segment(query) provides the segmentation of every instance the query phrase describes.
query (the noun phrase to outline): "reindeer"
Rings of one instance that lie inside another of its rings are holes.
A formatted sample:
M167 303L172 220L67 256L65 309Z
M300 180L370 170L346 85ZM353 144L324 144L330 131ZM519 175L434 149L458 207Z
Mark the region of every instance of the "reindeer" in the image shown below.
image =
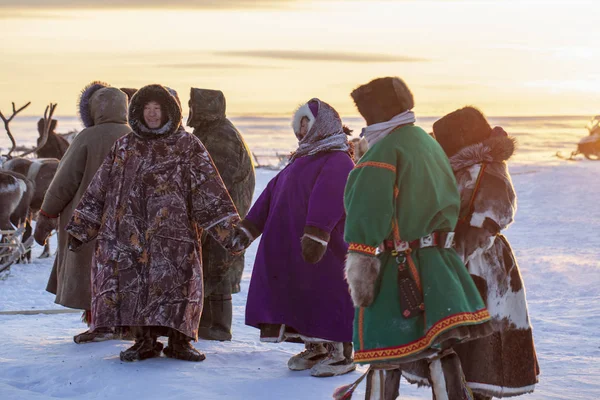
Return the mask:
M47 106L44 115L44 128L42 132L42 138L38 142L37 147L24 153L19 157L12 157L11 154L16 148L16 143L10 130L9 123L16 115L30 104L30 102L17 111L13 102L13 115L9 118L5 118L0 110L0 117L4 122L6 130L12 144L12 148L5 157L9 159L3 163L2 170L15 172L25 177L34 184L33 195L29 203L29 207L31 215L36 214L40 209L46 192L58 168L59 160L54 158L29 159L24 157L34 153L46 145L48 138L48 134L51 127L52 116L57 104L51 104ZM31 230L30 219L28 219L27 226L23 240L27 240L31 235ZM46 258L50 256L49 244L47 243L40 258ZM31 257L30 252L27 252L27 260Z
M4 171L0 170L0 230L2 234L0 241L0 273L6 269L20 256L25 252L24 249L28 246L23 246L19 238L15 236L25 229L26 224L30 221L31 216L29 207L34 193L34 187L33 183L23 175L10 171ZM31 230L28 237L23 233L23 240L28 239L31 234ZM17 253L11 252L16 247Z
M62 159L70 144L64 136L56 133L55 131L57 124L57 120L52 119L50 123L50 127L48 131L47 140L46 144L38 149L36 152L37 158L49 158ZM40 118L37 125L39 134L38 142L38 147L44 137L45 126L46 122L44 118Z

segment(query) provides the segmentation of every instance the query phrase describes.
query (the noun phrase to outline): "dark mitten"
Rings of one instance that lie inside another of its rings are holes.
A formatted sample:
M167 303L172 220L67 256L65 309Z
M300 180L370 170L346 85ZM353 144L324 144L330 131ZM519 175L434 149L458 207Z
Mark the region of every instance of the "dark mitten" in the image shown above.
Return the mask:
M36 221L36 227L34 233L34 238L36 242L40 245L45 245L47 239L53 230L56 230L58 225L58 219L49 217L47 214L40 212Z
M69 235L68 242L68 246L69 250L75 252L79 252L82 246L83 246L83 242L71 235Z
M322 258L326 252L328 243L330 239L330 234L322 229L311 226L306 226L304 230L304 234L301 239L302 256L305 261L312 264L318 263Z
M321 260L325 253L327 249L327 242L323 242L317 239L311 237L305 234L301 240L302 256L305 261L312 264L316 264Z

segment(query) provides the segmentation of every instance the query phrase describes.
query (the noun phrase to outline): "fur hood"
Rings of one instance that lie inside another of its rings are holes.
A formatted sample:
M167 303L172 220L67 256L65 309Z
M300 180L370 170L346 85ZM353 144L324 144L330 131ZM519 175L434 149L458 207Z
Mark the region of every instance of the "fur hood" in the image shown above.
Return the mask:
M492 137L482 142L467 146L459 151L449 159L452 167L455 172L473 165L483 163L501 163L507 161L514 153L516 145L516 139L509 137L499 136L501 137Z
M129 111L129 122L132 129L138 136L147 138L156 135L169 135L179 130L182 124L182 114L180 105L175 91L158 84L153 84L141 88L135 93L131 99ZM167 114L167 122L159 128L155 129L148 128L144 122L143 114L145 105L151 101L155 101L161 105L162 112Z
M222 120L226 118L226 100L222 91L218 90L191 88L189 104L190 110L187 126L195 128L204 124Z
M100 89L111 86L109 84L101 81L93 81L84 88L81 93L79 97L77 107L80 118L85 128L88 128L94 125L94 120L91 111L91 99L93 94Z

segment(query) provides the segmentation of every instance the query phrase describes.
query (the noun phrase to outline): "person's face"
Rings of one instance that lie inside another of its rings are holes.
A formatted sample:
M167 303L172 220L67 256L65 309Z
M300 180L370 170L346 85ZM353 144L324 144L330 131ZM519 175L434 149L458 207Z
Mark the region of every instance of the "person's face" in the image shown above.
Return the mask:
M155 129L160 127L162 123L162 112L160 104L154 101L151 101L145 105L143 114L144 120L147 126L152 129Z
M303 117L301 120L300 130L299 135L299 139L301 140L305 137L308 132L308 129L309 121L308 117Z

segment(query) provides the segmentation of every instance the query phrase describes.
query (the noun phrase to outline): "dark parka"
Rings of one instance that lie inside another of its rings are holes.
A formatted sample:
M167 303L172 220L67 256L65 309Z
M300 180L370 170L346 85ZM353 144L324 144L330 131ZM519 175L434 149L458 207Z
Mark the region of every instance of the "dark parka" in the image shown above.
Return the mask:
M226 102L223 93L217 90L191 88L190 101L189 100L190 112L187 125L194 128L193 134L200 139L209 153L235 205L240 216L244 219L250 208L255 186L255 175L251 154L241 134L226 116ZM205 295L236 293L240 291L240 283L244 267L244 253L235 256L227 252L211 237L205 234L202 239L205 286ZM231 290L227 286L227 282L231 282Z
M101 82L93 82L83 90L79 103L79 113L85 128L75 138L67 150L47 191L41 208L46 214L59 217L58 242L58 251L46 290L56 295L55 302L67 307L89 310L91 298L90 283L90 273L95 241L88 243L77 253L69 252L68 247L68 237L65 228L84 193L115 141L131 131L127 121L127 98L124 93Z

